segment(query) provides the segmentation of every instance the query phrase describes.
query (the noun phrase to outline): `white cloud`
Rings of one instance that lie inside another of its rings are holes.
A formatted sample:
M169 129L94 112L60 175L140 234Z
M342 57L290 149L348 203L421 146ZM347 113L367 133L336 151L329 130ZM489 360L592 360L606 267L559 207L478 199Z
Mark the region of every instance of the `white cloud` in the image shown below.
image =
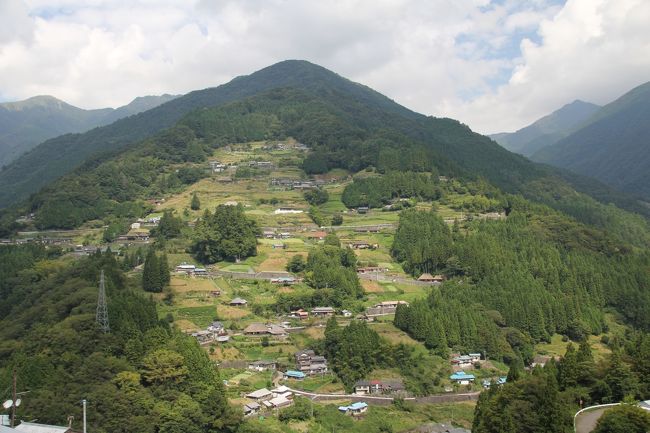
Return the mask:
M606 104L636 86L650 80L650 33L647 26L650 21L650 3L644 0L629 0L612 2L603 0L571 0L555 16L541 21L539 27L540 43L536 44L527 39L521 42L522 56L508 83L467 103L457 103L449 106L450 114L459 117L478 130L488 132L516 129L569 102L579 99L601 104Z
M317 1L293 0L26 0L0 0L0 95L5 99L21 99L37 94L51 94L81 107L118 106L144 94L181 93L216 85L284 59L307 59L372 87L414 110L433 115L455 117L483 133L516 128L576 98L604 103L646 78L650 69L649 34L645 29L650 19L647 2L643 0L570 0L563 7L554 0L517 1L461 0L454 1L396 0L367 1L357 0Z

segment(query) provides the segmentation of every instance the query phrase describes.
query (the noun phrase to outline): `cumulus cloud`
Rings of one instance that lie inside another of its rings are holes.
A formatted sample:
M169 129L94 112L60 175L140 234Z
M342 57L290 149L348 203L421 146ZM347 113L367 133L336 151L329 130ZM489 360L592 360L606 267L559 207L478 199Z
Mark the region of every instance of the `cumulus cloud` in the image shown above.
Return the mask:
M541 42L536 43L526 38L521 41L521 56L508 81L495 89L466 102L451 102L447 107L448 113L461 119L479 131L491 132L516 129L563 105L576 99L580 99L599 104L606 104L636 86L650 80L650 33L647 26L650 21L650 3L644 0L630 0L611 2L604 0L571 0L553 17L541 20L537 30Z
M569 0L565 5L555 0L462 0L450 1L398 0L338 0L325 2L292 0L0 0L0 98L17 100L38 94L50 94L85 108L123 105L141 94L180 93L221 84L232 78L288 58L309 60L370 86L414 110L433 115L455 117L484 133L517 128L576 98L604 103L648 76L648 6L644 0Z

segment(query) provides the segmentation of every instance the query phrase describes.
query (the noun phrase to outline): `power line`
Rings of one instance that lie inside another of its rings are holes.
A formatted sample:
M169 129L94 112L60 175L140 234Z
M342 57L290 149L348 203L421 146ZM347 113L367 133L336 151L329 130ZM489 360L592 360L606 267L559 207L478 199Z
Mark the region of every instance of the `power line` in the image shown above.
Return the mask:
M108 312L105 289L104 271L102 269L100 276L99 294L98 297L96 315L96 321L99 326L104 333L109 333L110 331Z

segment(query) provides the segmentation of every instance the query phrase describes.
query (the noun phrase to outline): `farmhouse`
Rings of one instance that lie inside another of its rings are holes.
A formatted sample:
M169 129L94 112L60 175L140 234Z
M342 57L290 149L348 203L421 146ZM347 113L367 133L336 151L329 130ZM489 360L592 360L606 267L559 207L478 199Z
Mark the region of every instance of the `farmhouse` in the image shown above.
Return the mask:
M335 309L331 307L316 307L311 310L312 315L316 317L324 317L333 316L335 313Z
M275 370L277 365L275 361L258 360L260 361L255 361L248 364L248 369L250 370L257 371L262 372L260 371Z
M387 268L379 267L359 267L361 268L357 268L357 273L360 274L378 273L387 271Z
M272 398L273 394L267 388L264 388L257 390L250 393L245 396L257 402L259 402L264 401Z
M373 318L379 316L394 314L398 305L404 305L409 306L408 302L404 301L385 301L377 304L373 307L369 307L366 309L365 316L367 318Z
M218 321L213 321L207 328L208 331L219 334L225 332L224 326L223 326L222 322Z
M484 379L482 382L483 388L487 389L491 387L493 385L491 384L501 385L505 384L507 382L507 378L506 376L502 376L495 379L493 378L492 380L488 379Z
M268 408L271 409L277 409L289 406L293 404L293 400L288 399L284 396L279 396L263 402L262 404Z
M348 406L339 406L338 409L339 411L349 415L356 416L360 415L366 412L368 408L367 403L363 402L356 402Z
M201 276L205 277L209 275L207 270L204 268L195 268L194 273L195 276Z
M297 370L307 375L321 374L328 371L327 362L325 357L318 355L317 356L313 350L301 350L295 354Z
M428 282L436 284L442 283L445 279L446 278L442 275L436 275L434 276L428 273L423 273L418 279L418 281L424 282Z
M383 301L375 305L375 307L386 309L396 309L398 305L404 305L408 306L410 304L406 301L400 300L397 300L393 301Z
M209 165L212 171L212 172L216 173L225 171L227 169L227 165L222 163L218 161L209 161Z
M384 394L400 392L405 390L405 386L401 380L360 380L354 386L354 393L358 395L379 394Z
M284 373L284 377L287 379L292 379L301 380L305 378L306 377L305 373L299 371L293 370L289 370Z
M252 402L250 403L245 404L244 409L244 416L249 416L253 415L257 413L261 410L261 405L255 402Z
M357 208L357 212L360 214L365 214L369 211L369 207L365 206L362 206Z
M185 273L189 275L194 273L196 268L196 266L195 265L191 265L184 262L183 263L175 267L175 271L179 273Z
M269 335L274 336L285 336L286 332L283 328L278 325L272 324L252 323L244 329L243 333L246 335L255 336Z
M268 161L251 161L249 164L250 167L264 169L269 169L273 168L273 166L272 162Z
M272 392L274 397L278 397L280 396L284 397L288 399L292 399L293 397L293 393L289 387L282 385L270 391Z
M314 240L324 240L327 235L327 233L323 231L314 231L316 232L311 232L307 234L307 239Z
M207 330L200 330L202 331L197 331L192 333L191 336L195 338L196 338L199 343L206 343L214 340L214 333L211 332Z
M354 241L349 243L348 242L348 247L354 249L376 249L378 248L378 244L371 244L365 241Z
M308 312L303 310L304 309L298 309L300 310L292 311L289 316L289 317L296 318L301 320L308 319L309 314Z
M229 304L231 306L245 307L247 305L247 301L244 299L237 297L230 301Z
M468 374L462 371L460 371L450 375L450 380L457 383L461 385L468 385L474 381L475 380L475 376L471 374Z
M270 280L271 283L276 284L281 284L286 286L291 285L297 282L296 278L290 277L281 277L279 278L274 278Z

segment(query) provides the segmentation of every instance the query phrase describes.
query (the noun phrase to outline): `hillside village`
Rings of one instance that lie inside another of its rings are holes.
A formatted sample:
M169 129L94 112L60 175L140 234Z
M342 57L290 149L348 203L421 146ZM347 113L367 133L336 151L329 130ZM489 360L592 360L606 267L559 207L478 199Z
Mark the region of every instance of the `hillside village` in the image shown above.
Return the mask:
M181 236L165 240L164 248L171 272L170 284L163 292L154 294L160 318L171 322L172 326L195 339L218 367L230 402L239 407L245 417L278 417L281 411L309 399L309 405L336 405L338 413L356 419L373 419L373 413L384 413L386 404L405 402L426 407L459 407L459 413L470 413L481 390L506 384L508 368L503 362L463 347L439 357L393 323L396 311L421 298L448 281L450 277L433 269L411 275L392 257L391 248L399 220L399 210L407 206L422 210L433 210L455 231L476 220L504 220L505 212L485 197L480 197L487 205L483 208L472 208L479 198L468 192L465 184L447 176L439 176L437 182L446 192L443 199L436 201L400 199L379 208L363 206L348 208L342 202L343 191L354 179L382 176L372 170L353 174L340 169L309 177L299 168L307 148L292 140L278 143L260 142L231 145L216 150L210 160L195 167L204 170L203 178L177 194L149 199L150 214L131 221L126 231L106 242L106 227L97 227L91 222L76 230L51 232L21 232L16 238L1 240L6 244L38 243L64 247L70 257L83 257L110 250L119 257L143 252L158 240L157 232L166 213L182 220ZM346 386L324 355L322 343L328 321L334 317L341 329L353 322L363 322L389 343L410 345L433 369L427 375L432 384L424 391L401 368L379 368ZM305 259L314 248L324 245L333 233L342 248L352 252L356 259L356 275L363 289L362 298L339 305L306 305L290 301L293 294L309 292L308 275L290 268L297 255ZM243 208L244 214L258 223L257 254L244 259L203 265L189 251L191 233L205 209L213 209L220 205ZM557 335L550 344L538 344L535 360L527 368L534 368L562 355L564 348ZM309 191L327 191L326 202L311 206L306 200ZM458 433L470 425L471 415L454 420ZM608 349L592 336L591 344L600 356ZM144 269L141 263L131 273L137 279ZM405 422L404 427L421 426L423 419L413 423ZM191 202L197 199L201 205L192 210ZM33 215L26 215L21 220L29 222ZM436 420L447 421L444 415Z
M322 337L326 320L335 316L343 327L352 320L364 321L389 341L420 345L391 324L397 307L424 295L429 288L442 283L446 277L425 272L416 278L406 274L399 264L393 261L389 252L399 215L388 206L381 209L362 207L349 209L340 201L344 187L352 181L350 173L335 170L323 176L307 177L299 167L306 146L291 140L280 143L251 143L228 146L217 150L204 166L206 177L180 194L150 199L152 213L131 222L127 232L119 234L110 244L101 240L103 228L90 225L68 232L27 232L3 243L33 242L64 246L73 255L82 256L108 250L121 254L151 245L164 212L171 211L191 229L203 211L220 205L243 206L245 214L255 219L260 227L257 255L235 263L224 262L205 266L185 251L187 239L170 240L166 248L172 276L168 291L158 296L160 316L173 321L174 326L195 338L219 366L230 397L250 416L291 405L296 391L338 395L347 394L323 356L316 354L309 346ZM278 294L299 291L306 287L301 275L287 271L287 264L294 255L306 257L312 247L323 243L328 233L335 233L343 247L353 250L358 261L357 274L365 293L363 301L341 308L325 305L293 309L280 313L269 311ZM497 381L508 370L502 363L478 359L474 356L471 363L457 363L455 357L439 361L442 381L436 390L440 395L474 391L470 400L474 400L483 385ZM356 416L366 414L367 407L353 406L374 402L357 400L359 396L399 398L415 398L397 371L378 371L366 380L358 381L349 394L357 402L342 412ZM470 213L461 210L465 195L459 193L456 203L436 204L437 211L450 224L472 218L503 218L505 214L496 212ZM304 200L303 193L316 189L328 191L329 200L316 208L326 224L316 225L311 216L315 209ZM201 210L191 210L188 205L195 194L200 201ZM457 369L476 370L477 375L458 376ZM343 216L341 225L331 225L333 215ZM455 182L442 175L438 181L450 186ZM430 210L432 203L420 202L416 207ZM371 171L356 176L374 176Z

